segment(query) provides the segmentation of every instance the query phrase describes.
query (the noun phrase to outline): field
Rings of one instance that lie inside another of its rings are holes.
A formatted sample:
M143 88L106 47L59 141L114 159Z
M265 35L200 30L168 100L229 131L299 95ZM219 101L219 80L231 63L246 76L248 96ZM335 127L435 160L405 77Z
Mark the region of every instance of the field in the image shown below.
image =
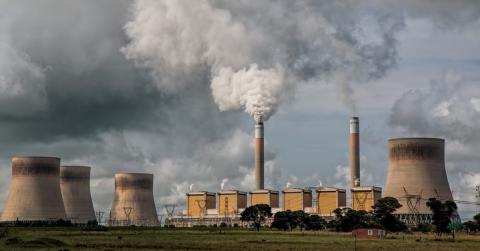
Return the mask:
M111 228L104 232L84 231L80 228L18 228L8 228L8 234L0 239L0 250L135 250L224 250L233 251L266 250L278 251L289 250L332 250L336 251L351 250L387 250L391 251L414 250L480 250L480 236L457 235L456 241L452 241L451 237L435 241L435 236L426 234L390 235L388 239L380 240L355 240L350 234L325 232L283 232L267 230L263 230L259 233L254 231L229 229L220 233L218 229L172 229L150 228Z

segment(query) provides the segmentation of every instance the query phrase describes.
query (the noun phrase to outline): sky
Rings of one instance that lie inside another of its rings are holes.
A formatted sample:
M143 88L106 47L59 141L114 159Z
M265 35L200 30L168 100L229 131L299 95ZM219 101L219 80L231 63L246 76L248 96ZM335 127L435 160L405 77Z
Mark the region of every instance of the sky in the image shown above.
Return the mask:
M108 211L112 203L114 186L113 175L117 172L148 172L154 174L154 194L158 212L167 204L177 204L181 209L188 189L218 191L223 180L226 188L249 190L254 189L253 119L265 119L266 161L266 185L274 189L283 189L288 182L295 187L320 185L348 187L348 141L349 119L354 114L360 116L362 184L384 186L387 170L387 139L394 137L440 137L446 139L446 168L454 199L475 202L475 186L480 184L480 157L476 151L480 144L480 4L476 1L461 0L383 1L378 0L302 1L139 0L73 1L16 1L0 0L0 208L4 207L10 183L12 157L38 155L60 157L63 165L90 165L92 169L91 189L95 210ZM471 217L476 211L473 205L459 204L461 218Z

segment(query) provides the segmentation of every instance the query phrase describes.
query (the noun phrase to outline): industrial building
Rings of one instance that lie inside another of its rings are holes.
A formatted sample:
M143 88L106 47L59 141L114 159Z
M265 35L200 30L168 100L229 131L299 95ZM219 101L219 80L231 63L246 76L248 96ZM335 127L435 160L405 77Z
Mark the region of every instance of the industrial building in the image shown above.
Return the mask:
M264 204L268 205L272 208L279 208L279 193L280 192L272 190L265 189L261 190L255 190L250 192L250 205Z
M334 216L333 211L338 208L342 208L346 207L346 193L345 189L342 189L330 187L320 187L316 189L317 195L317 214L325 217L330 216Z
M359 187L355 187L351 188L351 199L350 197L351 208L355 210L363 210L368 211L372 210L372 206L382 197L382 191L381 187L369 186L357 186Z
M10 188L5 208L1 217L1 221L56 221L60 219L67 219L60 187L60 158L52 157L14 157L12 160L12 176Z
M91 168L88 166L60 166L60 185L62 196L67 218L74 224L85 224L96 220L96 218L90 191L90 172Z
M236 190L227 190L218 192L218 206L217 208L219 216L223 216L236 215L242 212L247 206L247 193Z
M186 215L189 217L201 217L207 215L208 210L216 210L216 197L215 193L203 191L201 192L191 192L187 193L187 204Z
M426 201L430 198L436 198L443 201L448 200L453 200L445 168L445 140L437 138L397 138L388 140L388 171L385 186L385 196L396 197L403 206L395 212L399 218L409 224L415 224L421 222L429 222L431 219L431 211L426 205Z
M130 225L151 226L158 225L159 223L155 206L153 194L153 174L139 173L117 173L115 176L115 193L109 217L109 225L114 226L123 226Z
M297 188L290 188L292 189L287 189L283 191L283 209L284 211L289 210L294 211L301 210L306 211L311 210L312 204L312 191L307 189Z

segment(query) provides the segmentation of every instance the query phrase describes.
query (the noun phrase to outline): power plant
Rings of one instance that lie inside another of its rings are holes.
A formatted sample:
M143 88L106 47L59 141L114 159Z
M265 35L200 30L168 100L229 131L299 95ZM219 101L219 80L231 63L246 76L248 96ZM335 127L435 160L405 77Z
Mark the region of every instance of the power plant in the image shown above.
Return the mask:
M279 191L264 188L264 125L261 119L256 120L255 127L255 189L248 192L236 190L222 190L217 193L204 191L197 192L191 191L186 194L186 208L181 216L174 216L171 211L164 224L186 227L197 225L211 225L225 223L245 226L249 223L242 222L240 215L248 206L263 204L269 205L274 213L284 210L295 211L299 210L333 220L336 208L346 208L349 200L351 209L370 211L372 207L382 196L382 187L360 184L360 158L359 117L350 118L349 137L350 194L349 198L345 188L329 187L286 188L280 197ZM7 202L1 218L1 222L25 222L69 220L75 224L86 224L96 220L90 190L90 166L60 166L60 159L53 157L13 157L12 162L12 177ZM445 140L437 138L395 138L388 140L388 170L384 196L396 197L403 206L394 213L399 219L411 225L433 220L431 211L425 204L429 198L454 201L450 189L445 168ZM131 225L154 226L159 224L153 193L153 174L139 173L118 173L114 175L115 185L114 197L108 220L109 226L127 226ZM274 219L268 218L267 223Z
M397 138L388 140L388 171L385 186L385 196L396 197L403 206L399 209L396 212L402 220L410 223L417 222L426 222L431 220L431 211L426 205L426 201L430 198L436 198L443 201L448 200L453 201L453 199L446 173L445 166L445 140L437 138Z
M115 176L115 192L112 207L110 212L109 225L114 226L120 226L137 225L146 226L159 225L153 194L153 174L139 173L117 173Z
M60 159L55 157L13 157L12 162L12 176L10 188L5 208L1 217L1 221L24 221L28 222L33 221L54 221L67 218L62 197L60 186Z
M91 167L87 166L60 166L60 186L67 218L73 223L78 224L85 224L96 220L96 218L90 191L90 173Z

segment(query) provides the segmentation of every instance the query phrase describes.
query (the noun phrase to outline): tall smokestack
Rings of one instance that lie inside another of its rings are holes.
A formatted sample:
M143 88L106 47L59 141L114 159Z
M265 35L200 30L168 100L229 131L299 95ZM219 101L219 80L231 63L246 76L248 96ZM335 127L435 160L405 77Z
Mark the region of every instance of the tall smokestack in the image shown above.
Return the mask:
M264 189L264 128L263 121L258 119L255 125L255 171L256 185L256 189L259 190Z
M349 153L350 175L350 187L356 187L360 186L360 169L359 146L359 117L352 117L350 121Z

